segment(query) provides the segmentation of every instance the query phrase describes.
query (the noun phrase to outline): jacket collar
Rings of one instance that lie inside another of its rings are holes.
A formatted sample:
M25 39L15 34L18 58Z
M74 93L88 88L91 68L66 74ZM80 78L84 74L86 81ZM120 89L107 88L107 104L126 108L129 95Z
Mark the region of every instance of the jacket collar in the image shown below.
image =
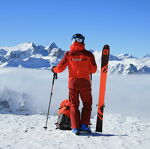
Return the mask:
M70 50L84 50L85 49L85 45L82 43L77 42L73 42L71 46L70 45Z

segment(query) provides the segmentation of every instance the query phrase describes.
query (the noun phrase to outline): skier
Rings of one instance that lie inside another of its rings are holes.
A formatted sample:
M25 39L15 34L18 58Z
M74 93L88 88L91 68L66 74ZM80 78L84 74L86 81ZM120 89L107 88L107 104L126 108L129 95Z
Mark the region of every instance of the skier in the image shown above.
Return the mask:
M94 56L91 52L86 50L84 42L85 38L83 35L79 34L74 34L72 37L72 44L70 47L70 51L66 52L66 53L63 58L58 65L53 67L52 70L53 73L60 73L64 71L67 66L68 66L69 76L68 84L69 92L69 99L71 103L70 110L70 115L72 132L79 136L80 132L80 131L89 132L87 133L91 132L91 130L89 126L92 107L92 100L91 87L90 74L95 73L97 69L97 67ZM82 111L80 117L79 104L79 97L80 95L83 104Z

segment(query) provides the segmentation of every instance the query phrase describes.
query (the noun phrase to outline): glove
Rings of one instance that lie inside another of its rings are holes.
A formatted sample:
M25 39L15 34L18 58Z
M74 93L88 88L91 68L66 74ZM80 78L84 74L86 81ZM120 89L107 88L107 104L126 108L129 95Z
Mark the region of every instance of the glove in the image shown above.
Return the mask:
M53 69L57 66L53 66L51 69L52 72L55 73Z
M53 73L54 79L57 79L58 78L57 73L55 73L53 69L57 66L53 66L51 69L51 70Z

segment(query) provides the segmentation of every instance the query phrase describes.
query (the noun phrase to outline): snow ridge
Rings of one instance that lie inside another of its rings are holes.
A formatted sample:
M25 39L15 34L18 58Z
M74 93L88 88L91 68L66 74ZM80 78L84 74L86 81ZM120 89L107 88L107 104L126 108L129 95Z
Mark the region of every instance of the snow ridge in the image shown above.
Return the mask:
M55 65L57 65L60 61L66 52L57 46L54 42L48 46L36 45L32 42L26 42L28 43L24 43L11 47L0 47L0 67L16 67L33 68L37 68L48 69ZM109 61L109 73L114 74L150 74L150 55L148 54L141 58L138 58L126 53L123 53L117 56L110 54ZM101 51L96 51L90 50L95 56L96 62L99 68L100 68L101 62Z
M23 43L13 47L0 47L0 67L15 67L34 68L47 68L51 67L59 62L63 55L64 55L65 51L64 51L57 47L57 46L54 42L50 45L46 47L45 47L41 45L35 45L34 43L30 42L26 43Z

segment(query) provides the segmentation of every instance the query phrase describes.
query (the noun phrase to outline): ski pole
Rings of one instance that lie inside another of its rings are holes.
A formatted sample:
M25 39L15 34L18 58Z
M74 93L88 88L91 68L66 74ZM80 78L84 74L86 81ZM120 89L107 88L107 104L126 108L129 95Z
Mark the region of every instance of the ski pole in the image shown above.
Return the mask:
M50 106L52 97L54 84L54 80L58 78L57 75L57 73L54 73L53 76L53 78L51 90L49 103L47 115L46 123L45 127L43 127L46 131L47 128L48 118L50 110Z

